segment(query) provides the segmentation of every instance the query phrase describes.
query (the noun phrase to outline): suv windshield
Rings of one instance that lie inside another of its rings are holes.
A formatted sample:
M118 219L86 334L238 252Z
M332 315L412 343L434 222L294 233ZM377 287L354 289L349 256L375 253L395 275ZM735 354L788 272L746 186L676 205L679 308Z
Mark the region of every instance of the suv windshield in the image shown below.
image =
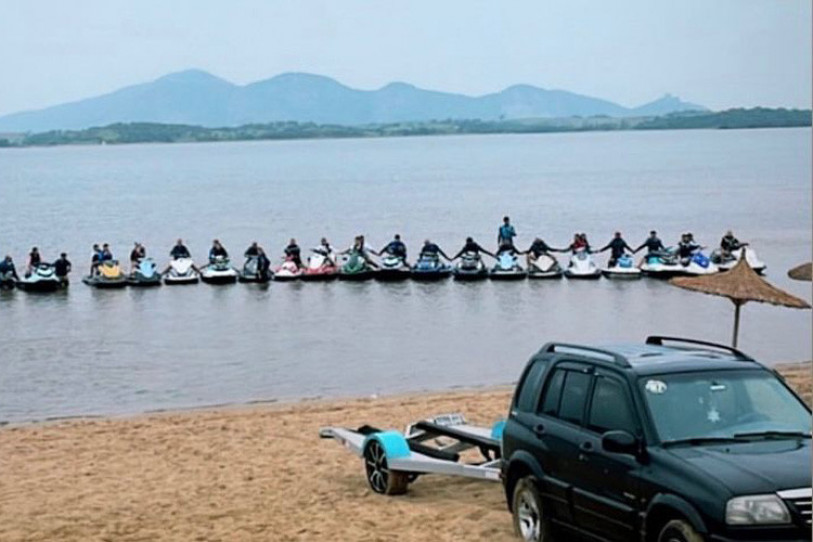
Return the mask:
M811 415L802 403L770 371L754 371L717 371L656 375L639 378L639 384L660 440L665 443L731 439L782 438L802 435L810 436Z

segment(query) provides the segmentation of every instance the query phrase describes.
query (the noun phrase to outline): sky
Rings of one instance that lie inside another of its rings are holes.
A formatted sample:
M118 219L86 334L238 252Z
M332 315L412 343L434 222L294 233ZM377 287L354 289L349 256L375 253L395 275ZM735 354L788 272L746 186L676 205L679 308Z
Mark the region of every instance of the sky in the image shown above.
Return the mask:
M641 105L669 93L716 110L734 107L811 107L811 0L515 0L493 1L465 0L171 0L3 0L0 31L0 115L44 107L98 95L189 68L202 69L240 85L292 71L326 75L354 88L375 89L393 81L407 82L422 88L474 95L488 94L519 83L550 89L561 89L610 100L628 107Z

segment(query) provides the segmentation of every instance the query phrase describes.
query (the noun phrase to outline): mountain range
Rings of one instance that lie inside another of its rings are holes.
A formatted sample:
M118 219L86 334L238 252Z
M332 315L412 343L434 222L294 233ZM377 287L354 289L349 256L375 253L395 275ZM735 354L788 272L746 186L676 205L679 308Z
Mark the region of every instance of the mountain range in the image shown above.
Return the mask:
M690 110L707 111L705 107L668 95L636 108L628 108L609 101L561 90L548 90L528 85L514 85L499 92L476 97L422 89L409 84L396 82L372 91L353 89L325 76L301 73L287 73L243 86L237 85L201 70L188 70L167 75L151 82L126 87L108 94L33 111L14 113L0 117L0 131L17 132L40 132L50 130L73 130L124 122L147 122L215 127L227 127L283 121L312 122L322 124L357 125L445 119L476 119L490 121L502 119L584 117L595 116L628 117L655 116Z

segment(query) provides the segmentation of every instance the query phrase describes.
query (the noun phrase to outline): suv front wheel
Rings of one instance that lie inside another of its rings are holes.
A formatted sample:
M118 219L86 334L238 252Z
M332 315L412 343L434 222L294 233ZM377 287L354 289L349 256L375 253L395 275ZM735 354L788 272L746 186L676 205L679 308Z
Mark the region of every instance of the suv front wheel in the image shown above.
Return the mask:
M659 535L657 541L660 542L703 542L703 539L687 521L678 519L670 521L664 526Z
M550 533L550 526L545 514L541 497L537 488L537 481L533 476L522 477L517 483L513 493L513 520L515 532L526 542L554 542Z

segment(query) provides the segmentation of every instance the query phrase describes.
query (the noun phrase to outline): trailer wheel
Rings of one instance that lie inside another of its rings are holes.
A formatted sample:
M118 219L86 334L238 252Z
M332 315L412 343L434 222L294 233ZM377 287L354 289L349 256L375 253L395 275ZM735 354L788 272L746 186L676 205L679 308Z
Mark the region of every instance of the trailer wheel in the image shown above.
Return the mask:
M404 472L390 470L387 463L386 452L383 445L377 439L371 439L365 449L364 453L365 469L368 483L373 491L377 493L389 495L400 495L406 492L409 481L409 474Z
M515 531L525 542L553 542L549 521L546 516L542 500L536 485L536 479L529 475L520 479L516 484L513 495L513 522Z

